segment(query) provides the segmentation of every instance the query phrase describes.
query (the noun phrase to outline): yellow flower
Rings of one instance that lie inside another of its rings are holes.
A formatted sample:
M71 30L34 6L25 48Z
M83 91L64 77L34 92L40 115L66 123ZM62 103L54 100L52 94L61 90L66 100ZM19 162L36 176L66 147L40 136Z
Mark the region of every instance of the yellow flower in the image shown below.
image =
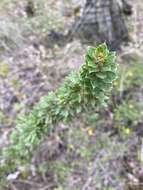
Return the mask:
M133 107L132 103L131 105L130 103L129 108L131 108L132 110Z
M131 73L130 71L128 74L129 77L132 77L133 75L132 71Z
M126 135L128 135L132 132L131 131L129 128L125 128L124 131Z
M0 62L0 76L4 77L5 79L8 75L10 70L10 68L9 64L4 62Z
M69 144L69 148L70 150L74 150L74 146L71 144Z
M93 136L94 134L93 129L89 127L87 130L87 132L89 136Z

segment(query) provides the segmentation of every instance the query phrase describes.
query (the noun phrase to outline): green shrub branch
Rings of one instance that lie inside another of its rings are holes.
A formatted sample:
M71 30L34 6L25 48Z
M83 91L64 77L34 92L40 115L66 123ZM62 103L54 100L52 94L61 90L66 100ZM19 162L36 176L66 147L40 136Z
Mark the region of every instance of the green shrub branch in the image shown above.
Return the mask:
M85 64L82 65L80 70L72 73L67 77L63 86L54 92L49 93L49 95L41 99L41 100L34 108L29 115L18 117L17 123L15 131L12 133L11 138L12 143L9 147L4 150L5 159L7 163L13 163L14 168L20 164L25 164L25 161L31 162L30 161L33 151L42 140L53 131L55 125L60 122L68 122L83 112L87 112L92 109L98 106L105 104L109 93L112 87L112 83L116 78L117 64L115 64L115 59L116 57L115 52L110 52L105 44L102 44L95 48L90 47L85 58Z

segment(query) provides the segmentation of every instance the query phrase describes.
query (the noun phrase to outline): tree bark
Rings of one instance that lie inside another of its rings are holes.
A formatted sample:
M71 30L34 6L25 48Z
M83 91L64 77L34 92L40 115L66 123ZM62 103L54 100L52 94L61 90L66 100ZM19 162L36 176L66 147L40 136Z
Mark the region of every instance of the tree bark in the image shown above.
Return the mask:
M80 38L82 42L90 44L98 44L104 42L106 42L110 49L115 50L119 49L122 42L128 41L129 40L129 36L128 31L125 24L123 14L123 10L119 4L118 1L120 0L87 0L81 17L80 18L75 24L72 31L73 36ZM121 0L123 5L127 4L126 0Z

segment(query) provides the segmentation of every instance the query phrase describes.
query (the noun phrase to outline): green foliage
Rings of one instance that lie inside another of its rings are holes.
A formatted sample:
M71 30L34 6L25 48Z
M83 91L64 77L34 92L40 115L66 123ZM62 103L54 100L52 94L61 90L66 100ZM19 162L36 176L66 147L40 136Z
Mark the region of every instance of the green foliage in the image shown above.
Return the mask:
M68 147L69 151L63 155L61 159L59 157L56 161L54 160L47 171L54 174L57 184L60 184L60 187L64 190L69 190L74 189L72 190L82 189L84 179L86 182L88 176L92 173L92 170L94 166L95 160L101 152L103 153L97 161L96 168L96 174L92 177L93 181L90 187L94 187L106 190L115 187L115 184L121 183L122 179L120 177L119 170L114 163L126 153L129 147L126 139L119 142L117 136L112 137L108 132L101 132L96 128L92 137L88 133L88 127L86 127L81 124L79 127L76 120L75 127L69 129L68 134ZM114 184L112 184L110 188L104 184L105 177L109 177L113 180ZM73 184L71 179L74 179L74 175L78 182ZM83 181L80 184L80 178ZM79 171L80 175L77 174Z
M51 165L50 169L55 172L53 173L55 174L57 179L59 180L59 184L64 184L64 183L66 184L67 183L67 179L71 171L71 169L68 163L65 163L60 160L61 161L57 161Z
M122 132L126 134L130 134L135 129L138 127L139 123L142 123L143 113L143 105L141 101L142 99L142 91L143 77L142 72L143 68L142 57L133 54L131 58L132 59L127 60L128 62L123 65L124 64L121 64L118 70L119 70L118 79L113 83L115 83L114 88L114 99L111 104L112 104L113 109L114 121L115 128L116 126ZM113 104L114 101L114 106Z
M116 93L117 96L120 91L120 95L123 91L129 91L135 88L142 86L143 82L143 77L142 73L143 67L142 58L136 58L134 59L130 61L130 60L126 63L120 65L119 69L118 80L115 81L115 85L114 85ZM135 57L136 57L136 55L132 55Z
M114 118L115 118L115 122L119 124L120 125L128 127L131 127L136 125L140 122L142 121L143 113L143 104L132 100L133 101L129 100L131 101L124 101L123 103L119 105L115 111Z
M30 17L26 16L26 1L28 2L28 0L23 1L21 3L17 0L11 0L13 1L7 0L4 0L0 1L0 6L1 16L4 11L4 16L0 17L0 42L1 44L0 49L0 53L2 53L5 51L10 51L18 47L21 48L23 44L24 42L25 44L25 36L33 35L34 34L37 36L44 36L51 30L58 30L63 29L63 22L60 16L60 15L59 11L55 11L55 9L51 9L46 0L35 0L33 1L33 5L35 8L35 13L33 17ZM18 10L19 13L19 11L19 2L23 7L23 9L21 13L23 14L20 16L15 12L18 12L14 10ZM6 16L9 15L9 12L14 12L14 14L10 16Z
M14 167L30 162L33 151L45 137L49 135L54 131L54 127L57 123L62 122L69 122L80 114L83 113L88 113L96 107L98 106L105 105L108 98L108 95L112 87L112 83L116 78L116 74L117 66L115 63L115 59L116 57L114 52L110 52L105 44L101 44L96 48L91 47L88 51L86 56L85 63L78 72L73 72L67 77L63 86L54 92L49 93L49 95L41 99L41 100L33 109L30 114L18 118L15 131L11 135L11 145L3 151L3 155L5 159L6 164L10 162ZM4 170L2 165L0 170Z
M10 69L9 64L6 63L1 61L0 64L0 76L4 78L6 78L9 73Z
M1 110L0 113L0 124L3 124L5 120L5 116L3 112Z
M24 17L19 19L19 23L24 33L25 34L33 33L33 32L41 35L41 34L49 32L51 29L55 30L59 30L63 28L63 22L60 16L59 11L56 11L52 9L51 8L48 4L46 0L34 0L32 2L34 9L34 16L32 17Z

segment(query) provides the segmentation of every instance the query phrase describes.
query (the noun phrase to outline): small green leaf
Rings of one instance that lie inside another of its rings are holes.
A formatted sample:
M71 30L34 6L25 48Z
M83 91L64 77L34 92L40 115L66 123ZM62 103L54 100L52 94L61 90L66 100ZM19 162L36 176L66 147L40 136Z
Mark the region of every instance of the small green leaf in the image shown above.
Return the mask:
M96 76L101 79L105 79L106 78L106 74L105 74L101 72L97 73L96 72Z
M91 46L88 50L87 55L87 59L91 58L89 59L95 59L95 54L96 48L92 47Z

